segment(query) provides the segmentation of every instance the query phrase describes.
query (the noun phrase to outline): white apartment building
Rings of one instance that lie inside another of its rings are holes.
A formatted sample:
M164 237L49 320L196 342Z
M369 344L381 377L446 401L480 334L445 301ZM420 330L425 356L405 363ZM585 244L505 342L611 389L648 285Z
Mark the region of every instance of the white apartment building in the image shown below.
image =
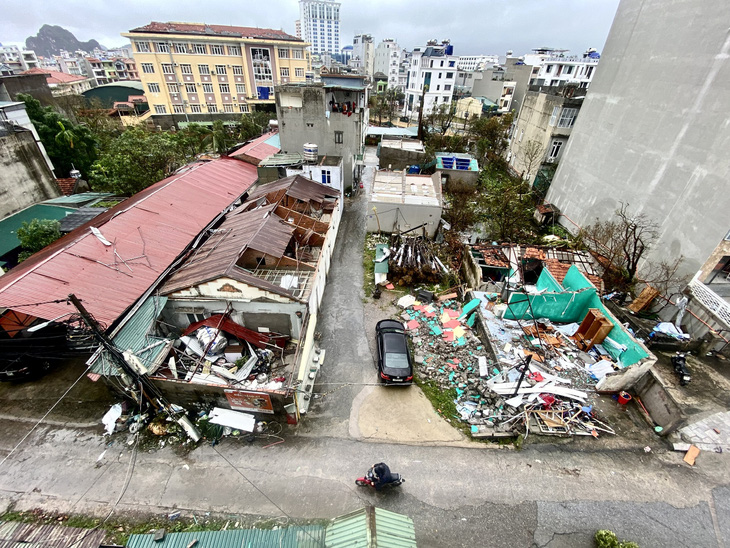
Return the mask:
M356 35L353 39L353 47L352 56L348 63L352 67L356 69L361 73L372 77L374 73L374 41L371 35L367 34Z
M374 63L374 73L381 72L387 76L388 88L394 88L398 87L399 77L399 70L402 51L396 41L392 39L385 39L375 48Z
M494 65L499 64L499 55L480 55L478 56L459 56L459 60L456 66L461 70L468 71L472 71L486 69L491 67Z
M302 38L311 45L311 52L318 55L322 53L340 54L340 3L333 0L300 0L300 17L299 21L300 27L297 36Z
M2 46L0 43L0 64L5 64L12 70L14 74L19 74L27 70L35 68L40 68L41 64L34 51L30 50L21 49L16 46Z
M576 84L580 87L587 88L595 75L595 70L600 60L600 56L595 49L590 48L580 56L566 56L567 50L556 50L548 48L537 48L530 54L524 56L525 65L533 65L533 73L529 85L550 86L559 86L567 84Z
M435 41L431 41L424 47L418 47L413 49L408 77L405 101L404 115L409 117L417 114L419 109L421 95L425 88L424 103L424 114L428 113L441 104L451 104L456 80L458 56L453 55L453 47L447 40L439 44Z

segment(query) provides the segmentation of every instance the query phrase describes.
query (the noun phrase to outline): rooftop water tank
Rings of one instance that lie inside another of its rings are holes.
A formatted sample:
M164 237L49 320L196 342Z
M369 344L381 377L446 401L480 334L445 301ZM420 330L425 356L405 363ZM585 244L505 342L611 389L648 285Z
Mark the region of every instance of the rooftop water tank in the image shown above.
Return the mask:
M316 162L318 158L318 145L311 143L305 143L303 146L303 156L305 161L310 162Z

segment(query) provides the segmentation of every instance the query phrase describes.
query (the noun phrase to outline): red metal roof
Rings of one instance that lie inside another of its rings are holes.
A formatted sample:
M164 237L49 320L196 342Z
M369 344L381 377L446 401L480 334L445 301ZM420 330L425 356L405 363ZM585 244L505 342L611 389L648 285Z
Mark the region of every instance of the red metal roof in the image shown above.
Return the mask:
M87 80L86 76L80 76L72 75L60 72L37 67L22 72L22 74L42 74L46 75L48 84L56 84L77 82Z
M140 32L174 34L193 34L209 36L274 39L302 42L302 40L286 33L282 30L268 29L264 28L218 25L212 25L200 23L166 22L151 22L150 24L133 29L129 32Z
M280 152L280 149L264 142L277 133L276 132L266 133L260 137L249 142L234 152L229 155L235 157L241 160L245 161L254 165L258 165L260 161L276 153Z
M70 306L64 303L31 304L65 298L70 292L77 295L96 319L108 325L115 320L147 290L210 222L251 187L258 180L255 166L224 157L211 162L192 164L177 174L155 184L93 219L20 264L0 278L0 306L50 320L72 311ZM91 232L94 226L111 245L106 245Z

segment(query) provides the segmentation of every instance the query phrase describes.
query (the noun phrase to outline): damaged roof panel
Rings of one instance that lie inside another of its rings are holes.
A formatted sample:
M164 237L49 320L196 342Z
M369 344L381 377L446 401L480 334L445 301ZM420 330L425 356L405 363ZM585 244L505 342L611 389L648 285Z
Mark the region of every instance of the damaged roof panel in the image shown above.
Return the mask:
M286 189L286 195L303 201L314 201L318 203L324 202L326 198L337 198L341 195L338 190L316 182L301 175L296 174L270 183L262 184L250 193L249 199L254 200L276 191Z

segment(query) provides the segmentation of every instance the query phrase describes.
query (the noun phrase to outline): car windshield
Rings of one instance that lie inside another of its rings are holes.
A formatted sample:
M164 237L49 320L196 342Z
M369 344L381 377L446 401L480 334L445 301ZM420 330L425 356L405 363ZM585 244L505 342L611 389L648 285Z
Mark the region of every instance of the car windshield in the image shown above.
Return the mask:
M408 369L409 365L407 355L400 353L386 353L384 365L389 369Z

